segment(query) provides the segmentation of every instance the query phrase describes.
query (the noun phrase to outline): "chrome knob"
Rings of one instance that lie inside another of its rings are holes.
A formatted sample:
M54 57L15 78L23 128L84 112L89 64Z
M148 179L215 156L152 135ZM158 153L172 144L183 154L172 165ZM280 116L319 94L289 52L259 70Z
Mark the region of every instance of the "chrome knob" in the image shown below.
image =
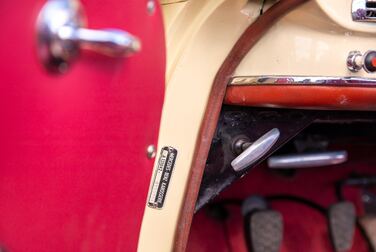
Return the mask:
M131 55L137 52L141 49L141 44L138 38L122 30L116 29L110 29L96 30L86 28L86 20L84 12L80 3L78 0L48 0L42 9L38 17L37 24L38 54L44 66L49 70L55 72L65 72L71 64L78 56L81 49L87 49L102 54L114 57L123 57Z
M348 69L352 72L357 72L361 70L363 66L363 57L361 52L359 51L351 51L348 56L347 61L347 65Z

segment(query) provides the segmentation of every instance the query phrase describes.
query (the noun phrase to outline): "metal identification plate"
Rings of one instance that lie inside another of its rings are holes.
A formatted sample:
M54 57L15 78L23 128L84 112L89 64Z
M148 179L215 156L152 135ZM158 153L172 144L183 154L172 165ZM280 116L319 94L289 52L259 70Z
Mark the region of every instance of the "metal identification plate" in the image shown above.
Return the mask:
M165 200L167 191L173 170L175 163L177 155L177 150L171 147L163 147L161 151L160 157L158 161L158 166L156 172L155 170L154 178L149 198L148 205L150 207L160 209L162 208Z

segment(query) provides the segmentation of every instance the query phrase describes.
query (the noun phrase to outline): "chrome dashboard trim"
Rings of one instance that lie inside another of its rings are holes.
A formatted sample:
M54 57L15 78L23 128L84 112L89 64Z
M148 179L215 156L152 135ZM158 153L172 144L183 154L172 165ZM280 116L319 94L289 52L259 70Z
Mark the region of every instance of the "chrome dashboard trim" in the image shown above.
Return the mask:
M376 85L376 78L350 77L340 77L318 76L302 76L280 75L265 75L261 76L235 76L231 78L229 84L230 86L257 85L321 85L344 86L363 86Z
M352 8L351 13L353 21L360 22L376 22L376 1L374 0L352 0Z

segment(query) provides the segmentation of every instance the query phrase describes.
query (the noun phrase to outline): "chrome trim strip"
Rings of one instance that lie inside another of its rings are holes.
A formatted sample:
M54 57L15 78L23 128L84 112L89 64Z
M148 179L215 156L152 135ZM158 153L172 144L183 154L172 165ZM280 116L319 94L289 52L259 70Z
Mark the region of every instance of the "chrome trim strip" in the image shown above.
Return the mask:
M267 75L263 76L236 76L231 78L229 85L346 85L376 85L376 78L349 77L338 77L316 76L299 76L277 75Z
M353 21L360 22L376 22L376 10L375 6L367 7L368 4L372 4L375 2L372 0L353 0L352 3L352 8L351 13Z

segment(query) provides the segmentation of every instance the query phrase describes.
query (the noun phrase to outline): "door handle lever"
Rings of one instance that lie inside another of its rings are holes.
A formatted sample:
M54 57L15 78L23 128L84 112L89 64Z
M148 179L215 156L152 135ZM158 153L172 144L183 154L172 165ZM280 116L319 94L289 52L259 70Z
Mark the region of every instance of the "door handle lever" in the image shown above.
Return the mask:
M231 162L231 165L235 171L239 172L250 166L262 158L274 145L279 138L280 132L276 127L262 136L257 140L251 144L243 143L242 146L247 146L245 150L237 157Z
M126 57L140 51L141 45L139 39L125 31L118 29L105 29L99 30L86 28L86 20L85 15L79 0L48 0L39 14L37 22L38 54L42 62L46 68L54 72L64 72L78 56L81 49L86 49L109 56L116 57Z
M76 28L69 26L65 26L58 30L58 37L62 40L71 41L69 42L76 43L81 48L88 49L105 55L117 57L122 56L127 56L139 51L141 46L139 40L133 36L126 32L118 29L110 29L98 30L83 28Z

